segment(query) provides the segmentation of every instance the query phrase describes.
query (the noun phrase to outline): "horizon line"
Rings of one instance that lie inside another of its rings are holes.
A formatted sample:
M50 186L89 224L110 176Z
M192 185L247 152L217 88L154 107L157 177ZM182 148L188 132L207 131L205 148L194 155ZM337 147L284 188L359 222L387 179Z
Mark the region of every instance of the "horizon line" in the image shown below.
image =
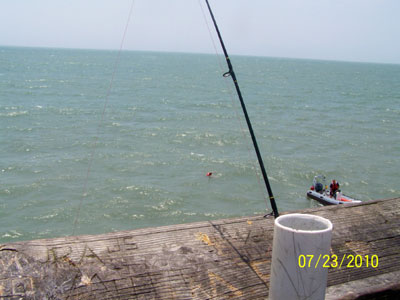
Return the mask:
M371 61L358 61L339 59L318 58L306 57L295 57L275 56L271 56L251 54L241 54L233 53L229 56L248 57L254 57L274 59L300 60L313 61L328 62L349 63L372 64L396 65L400 65L400 62L393 62ZM119 50L115 48L105 48L71 47L49 46L36 46L14 45L6 45L0 44L0 48L17 48L40 49L69 50L90 51L118 52ZM207 52L193 52L189 51L169 50L163 50L141 49L121 49L121 51L126 52L141 52L160 53L183 54L208 55L219 55L223 56L223 53Z

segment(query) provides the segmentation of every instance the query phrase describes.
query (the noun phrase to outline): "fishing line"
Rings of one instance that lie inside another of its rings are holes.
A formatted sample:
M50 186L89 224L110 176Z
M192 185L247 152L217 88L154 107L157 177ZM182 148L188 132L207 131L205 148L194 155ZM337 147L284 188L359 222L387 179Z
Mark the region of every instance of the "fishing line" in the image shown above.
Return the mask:
M90 175L97 146L99 138L100 127L101 127L104 121L106 108L107 108L114 80L119 64L122 50L128 29L131 17L133 12L134 4L135 0L132 0L127 20L119 48L118 54L114 63L112 76L110 82L106 95L102 111L101 118L96 130L96 134L94 143L93 148L90 154L88 166L82 194L79 204L74 222L73 227L72 235L75 235L76 228L78 223L83 202L83 198L87 196L88 182Z
M209 0L205 0L216 31L222 48L225 56L226 62L228 66L228 72L224 73L224 77L230 76L232 79L235 86L236 90L246 121L252 140L253 144L264 180L266 188L268 192L271 205L275 218L279 216L278 210L276 204L268 178L258 146L256 138L247 111L237 80L235 73L225 46L220 32L213 13L208 1Z
M242 119L239 115L238 110L235 99L234 100L232 88L225 79L224 83L228 92L231 101L233 106L236 118L240 126L240 131L241 133L247 149L248 155L254 170L257 180L260 193L262 195L268 210L268 201L262 187L261 179L261 175L258 171L258 169L253 159L252 152L251 148L248 142L247 132L244 128L243 124ZM221 72L224 72L223 63L222 65L221 59L210 27L207 18L206 14L200 0L197 1L201 9L204 21L208 30L209 35L211 40L218 63Z

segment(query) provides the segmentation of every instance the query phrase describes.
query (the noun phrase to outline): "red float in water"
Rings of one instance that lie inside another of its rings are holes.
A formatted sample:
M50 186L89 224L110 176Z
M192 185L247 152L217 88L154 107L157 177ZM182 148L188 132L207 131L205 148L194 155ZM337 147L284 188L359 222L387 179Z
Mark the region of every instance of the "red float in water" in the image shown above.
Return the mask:
M212 175L212 172L209 172L205 175L209 177Z

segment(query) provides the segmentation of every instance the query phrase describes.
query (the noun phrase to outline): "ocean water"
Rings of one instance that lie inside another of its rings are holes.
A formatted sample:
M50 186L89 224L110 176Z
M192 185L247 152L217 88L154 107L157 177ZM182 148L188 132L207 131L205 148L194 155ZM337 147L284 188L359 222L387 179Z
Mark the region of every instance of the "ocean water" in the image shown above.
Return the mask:
M224 59L215 55L141 52L122 52L118 66L114 72L118 51L44 49L1 47L0 56L0 242L52 237L75 234L93 234L129 229L265 213L267 197L251 142L231 80L221 76L226 70ZM279 210L288 211L318 205L304 196L314 176L320 174L339 181L344 193L362 200L400 197L400 65L357 63L234 56L232 60L256 135Z

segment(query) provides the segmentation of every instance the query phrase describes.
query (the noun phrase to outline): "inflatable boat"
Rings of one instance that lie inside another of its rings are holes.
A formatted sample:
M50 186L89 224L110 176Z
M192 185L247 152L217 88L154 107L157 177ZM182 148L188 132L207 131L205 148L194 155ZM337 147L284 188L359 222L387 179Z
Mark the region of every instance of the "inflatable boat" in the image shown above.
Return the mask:
M325 178L322 174L314 177L313 184L307 192L307 197L315 200L324 205L333 205L349 203L361 203L361 201L352 198L347 196L343 195L339 189L332 192L325 183Z

